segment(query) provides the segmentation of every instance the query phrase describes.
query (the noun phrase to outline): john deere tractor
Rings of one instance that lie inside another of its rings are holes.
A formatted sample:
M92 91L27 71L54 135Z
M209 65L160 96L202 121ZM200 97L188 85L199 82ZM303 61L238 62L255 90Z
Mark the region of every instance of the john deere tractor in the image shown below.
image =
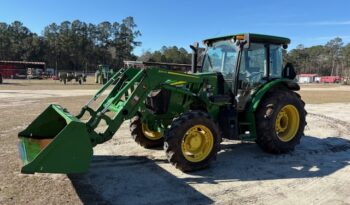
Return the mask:
M132 137L137 143L146 148L163 146L169 162L181 170L186 172L206 168L219 152L222 138L247 141L254 141L265 151L277 154L293 151L303 135L305 124L305 114L304 103L295 91L299 90L298 84L294 81L295 73L291 63L283 67L282 52L290 42L289 38L246 33L203 40L206 47L205 55L201 66L194 60L192 64L192 72L186 73L160 69L156 67L134 68L121 68L82 108L79 114L73 115L61 106L52 104L29 125L26 129L19 133L21 157L24 163L21 172L26 173L42 172L53 173L78 173L87 171L93 154L93 147L111 139L125 120L131 120L130 127ZM108 87L112 87L96 110L90 107ZM107 126L102 132L97 129L103 120ZM198 44L191 47L195 53L193 59L197 59ZM89 120L81 121L83 115L89 115Z
M95 73L95 83L104 84L112 77L114 73L113 69L109 69L111 68L107 65L103 65L101 64L97 66L97 69Z

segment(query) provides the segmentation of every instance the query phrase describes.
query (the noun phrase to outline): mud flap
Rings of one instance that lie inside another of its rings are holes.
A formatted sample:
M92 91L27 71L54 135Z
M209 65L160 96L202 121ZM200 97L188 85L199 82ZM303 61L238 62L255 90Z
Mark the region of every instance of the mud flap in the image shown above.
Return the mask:
M80 173L85 172L88 170L93 153L92 145L90 140L90 136L88 132L85 124L58 105L51 105L41 114L23 131L18 134L20 142L19 143L19 150L21 158L23 162L22 173L33 173L37 172L48 173Z

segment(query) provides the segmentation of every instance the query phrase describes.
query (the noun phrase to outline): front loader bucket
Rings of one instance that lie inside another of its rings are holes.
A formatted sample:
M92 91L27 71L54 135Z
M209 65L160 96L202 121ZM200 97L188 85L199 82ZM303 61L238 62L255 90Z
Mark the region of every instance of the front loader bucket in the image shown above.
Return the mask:
M18 134L20 139L19 146L20 155L23 162L22 173L33 173L37 172L48 173L76 173L87 172L93 153L90 137L85 124L75 117L70 114L64 109L58 105L51 105L41 114L24 130Z

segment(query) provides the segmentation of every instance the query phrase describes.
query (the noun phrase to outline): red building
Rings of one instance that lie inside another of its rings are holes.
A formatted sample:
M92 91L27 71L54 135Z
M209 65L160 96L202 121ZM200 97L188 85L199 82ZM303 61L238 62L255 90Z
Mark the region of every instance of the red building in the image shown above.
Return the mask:
M30 68L39 68L43 69L44 72L46 68L46 63L44 62L39 62L19 61L0 61L0 72L3 78L17 78L21 76L26 76L27 74L27 69Z
M321 76L320 78L320 82L323 83L339 83L341 80L342 79L338 76Z

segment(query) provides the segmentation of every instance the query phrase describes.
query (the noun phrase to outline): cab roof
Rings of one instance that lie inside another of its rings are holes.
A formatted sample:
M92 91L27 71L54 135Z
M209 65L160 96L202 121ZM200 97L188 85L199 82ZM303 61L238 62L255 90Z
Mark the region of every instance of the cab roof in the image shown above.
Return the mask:
M265 43L263 42L274 44L284 44L286 45L290 43L292 41L288 38L287 38L276 36L260 34L250 33L239 33L241 34L228 35L214 38L206 39L202 42L205 44L216 41L221 40L236 38L237 39L242 40L247 36L249 36L249 40L250 42Z

